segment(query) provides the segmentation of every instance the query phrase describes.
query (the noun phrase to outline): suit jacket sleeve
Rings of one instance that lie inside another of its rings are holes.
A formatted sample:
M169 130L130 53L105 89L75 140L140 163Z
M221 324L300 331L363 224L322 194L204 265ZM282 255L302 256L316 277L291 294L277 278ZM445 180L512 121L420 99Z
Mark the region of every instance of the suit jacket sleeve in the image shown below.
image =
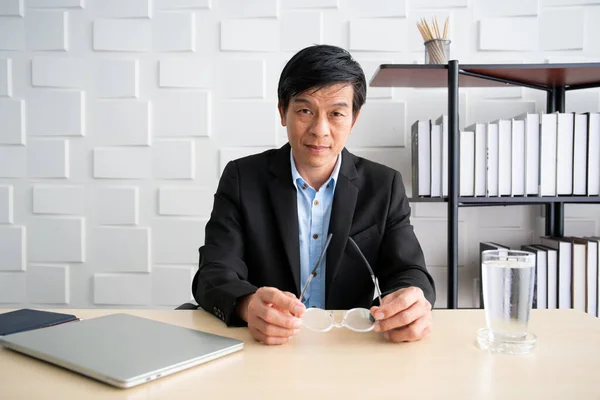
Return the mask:
M436 298L434 281L426 268L424 254L410 222L410 207L400 173L396 171L393 178L390 205L385 230L380 248L379 263L379 279L383 296L402 288L413 286L421 288L433 308Z
M193 280L192 289L194 298L205 311L211 312L224 321L229 326L243 326L247 324L235 312L236 303L242 297L255 292L257 288L248 282L248 269L244 259L245 242L242 224L240 189L237 164L233 161L228 163L221 177L214 199L213 209L205 230L205 244L199 250L199 268Z

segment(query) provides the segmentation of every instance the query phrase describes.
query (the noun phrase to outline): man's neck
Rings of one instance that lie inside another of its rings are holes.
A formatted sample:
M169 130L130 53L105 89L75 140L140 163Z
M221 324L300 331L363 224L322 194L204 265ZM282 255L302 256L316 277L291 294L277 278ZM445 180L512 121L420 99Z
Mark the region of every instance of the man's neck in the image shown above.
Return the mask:
M333 164L326 166L318 168L309 168L303 167L297 168L298 172L307 183L314 189L319 190L322 185L328 180L332 173L336 165L335 162Z

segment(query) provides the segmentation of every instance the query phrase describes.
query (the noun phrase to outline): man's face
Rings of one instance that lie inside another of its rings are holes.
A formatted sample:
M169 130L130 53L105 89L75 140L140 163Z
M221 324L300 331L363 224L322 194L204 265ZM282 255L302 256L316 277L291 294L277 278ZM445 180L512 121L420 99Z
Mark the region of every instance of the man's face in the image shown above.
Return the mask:
M353 89L352 85L340 83L316 91L308 90L291 99L286 114L280 105L279 107L282 125L287 127L288 140L293 150L294 158L298 169L305 168L321 168L329 166L333 167L350 134L356 120L352 114Z

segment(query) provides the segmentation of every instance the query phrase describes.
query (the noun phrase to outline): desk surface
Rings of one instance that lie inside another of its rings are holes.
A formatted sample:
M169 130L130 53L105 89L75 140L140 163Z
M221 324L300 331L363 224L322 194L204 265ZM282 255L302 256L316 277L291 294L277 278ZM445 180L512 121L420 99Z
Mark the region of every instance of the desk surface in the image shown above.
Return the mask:
M174 324L241 339L245 342L245 350L176 374L129 389L118 389L43 362L0 348L0 398L5 399L23 398L100 399L192 398L197 399L229 398L246 399L313 399L346 397L360 399L386 398L501 399L600 399L600 320L575 310L534 310L530 330L538 335L538 346L533 353L523 356L497 355L486 353L476 347L476 331L485 324L483 312L479 310L434 310L434 329L428 337L420 342L397 344L387 343L379 333L355 333L346 329L336 329L327 333L315 333L305 329L286 345L271 347L256 343L245 328L227 328L219 319L202 311L62 309L84 319L111 313L125 312Z

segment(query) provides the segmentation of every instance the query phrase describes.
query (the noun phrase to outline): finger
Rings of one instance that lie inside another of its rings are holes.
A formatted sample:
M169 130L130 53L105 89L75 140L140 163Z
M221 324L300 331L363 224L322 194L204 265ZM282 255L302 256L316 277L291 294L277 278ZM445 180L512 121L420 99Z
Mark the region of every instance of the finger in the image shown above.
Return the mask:
M263 302L272 304L273 306L282 310L286 310L288 311L297 317L301 317L305 311L305 307L299 300L286 295L281 291L277 289L273 288L261 288L262 290L257 291L260 297Z
M300 328L287 328L272 324L265 321L260 318L257 318L252 327L261 332L265 335L269 337L290 337L295 335L300 332Z
M385 332L384 335L387 339L395 343L417 341L422 339L428 335L432 327L432 320L431 313L428 314L418 319L411 324L402 328Z
M416 287L410 287L408 288L404 288L394 292L382 299L383 304L378 307L374 307L372 312L375 319L380 320L388 318L410 307L420 299L425 299L421 289Z
M256 312L253 314L264 323L272 325L289 330L297 329L301 328L302 324L301 320L293 315L289 315L287 310L280 310L274 307L261 306L263 307L257 307ZM266 331L261 329L264 333L268 333Z
M404 327L412 323L422 317L430 311L421 302L417 302L408 308L388 318L382 319L375 322L374 330L377 332L383 332Z
M292 293L287 291L283 291L282 293L289 297L294 298L292 299L297 299L296 295Z
M250 332L253 337L258 341L268 345L278 345L283 344L289 341L289 337L270 337L266 335L260 331L256 329L250 328Z

